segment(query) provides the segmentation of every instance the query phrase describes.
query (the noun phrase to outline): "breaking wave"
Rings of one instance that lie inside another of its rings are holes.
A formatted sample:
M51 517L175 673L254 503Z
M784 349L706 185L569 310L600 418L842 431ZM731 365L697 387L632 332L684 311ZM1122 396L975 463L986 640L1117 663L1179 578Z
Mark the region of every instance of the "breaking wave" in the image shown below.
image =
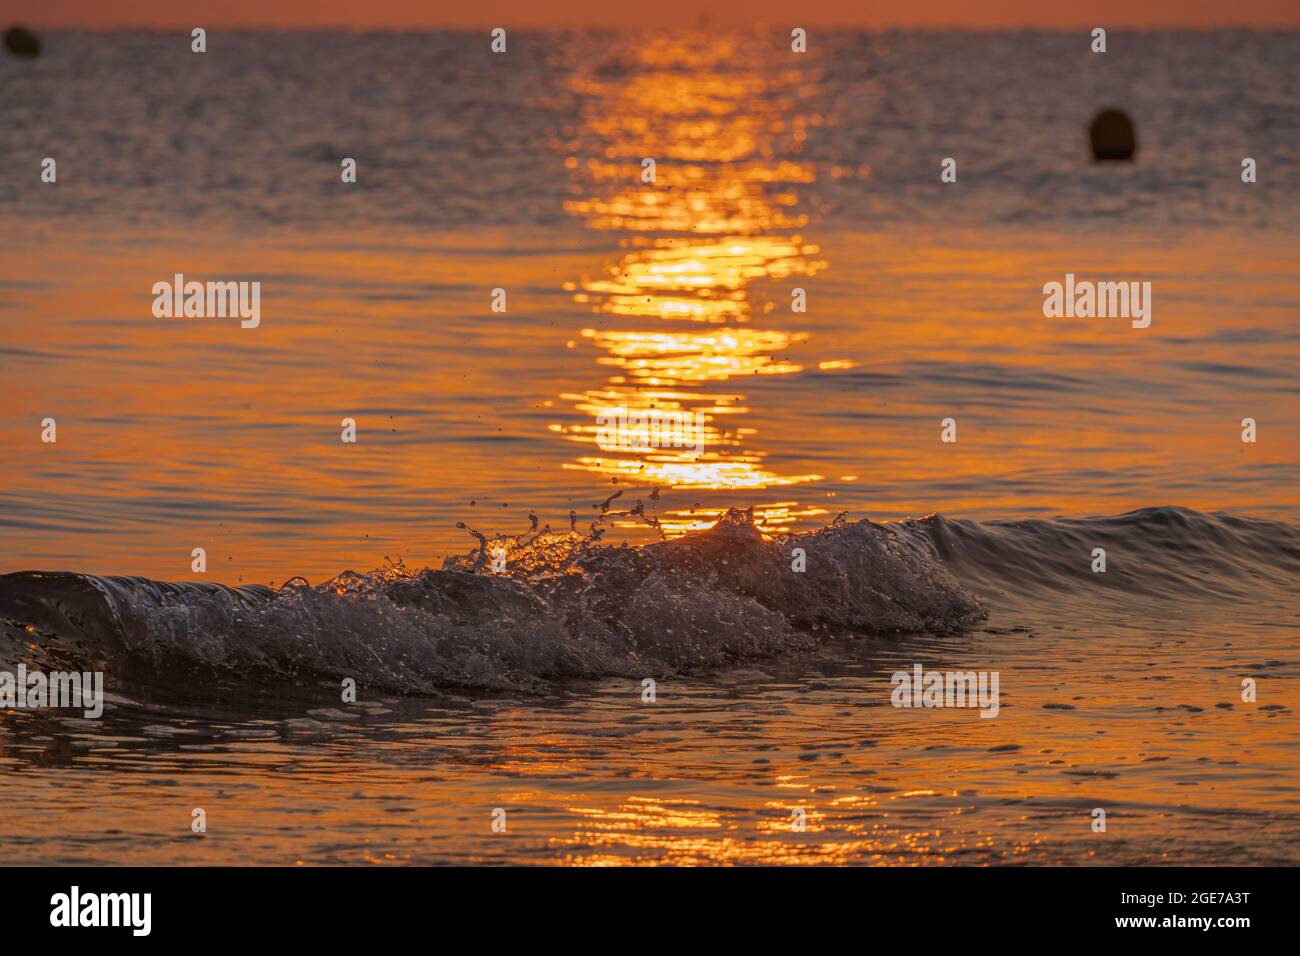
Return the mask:
M977 522L932 517L891 524L843 520L808 534L765 537L747 512L732 510L709 530L641 547L599 545L598 536L548 530L516 537L479 538L479 549L418 572L394 563L367 574L348 572L315 587L299 577L279 587L157 582L143 578L29 571L0 575L0 657L44 667L101 664L148 679L165 672L221 672L280 680L357 678L359 684L408 694L448 688L539 689L558 679L697 672L810 650L831 634L961 633L987 616L984 599L1054 597L1104 587L1152 597L1239 597L1259 588L1293 588L1300 577L1300 530L1287 524L1155 507L1112 518ZM1089 556L1095 547L1108 549L1107 575L1092 575ZM807 570L795 572L796 549L802 549ZM491 569L504 553L505 571Z

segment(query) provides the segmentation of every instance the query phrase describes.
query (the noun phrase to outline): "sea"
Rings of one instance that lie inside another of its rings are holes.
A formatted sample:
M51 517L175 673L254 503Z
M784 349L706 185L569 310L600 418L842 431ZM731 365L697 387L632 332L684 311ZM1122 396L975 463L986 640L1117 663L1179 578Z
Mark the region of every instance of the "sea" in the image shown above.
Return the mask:
M210 31L202 54L186 32L48 32L42 57L0 59L0 740L0 860L65 864L1046 865L1300 864L1300 240L1300 33L1110 31L1105 54L1082 32L813 32L797 53L786 29L522 32L496 54L486 32ZM4 706L4 676L25 671L103 673L104 712ZM258 282L260 319L155 314L155 284ZM1148 283L1147 316L1048 316L1045 287L1066 281ZM899 679L922 670L997 677L997 716L970 706L900 706ZM1108 107L1132 118L1137 152L1127 163L1093 160L1088 125ZM687 437L644 425L695 422Z

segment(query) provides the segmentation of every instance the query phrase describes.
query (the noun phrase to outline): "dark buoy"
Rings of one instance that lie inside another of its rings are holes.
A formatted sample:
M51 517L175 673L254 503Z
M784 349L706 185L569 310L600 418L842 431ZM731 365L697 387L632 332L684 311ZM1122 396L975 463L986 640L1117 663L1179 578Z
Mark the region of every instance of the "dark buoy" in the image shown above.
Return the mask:
M1092 152L1095 160L1132 160L1136 150L1136 140L1133 122L1124 112L1116 109L1106 109L1097 115L1092 122L1089 133Z
M4 32L4 45L9 52L16 56L35 57L41 53L41 40L35 33L21 26L12 26Z

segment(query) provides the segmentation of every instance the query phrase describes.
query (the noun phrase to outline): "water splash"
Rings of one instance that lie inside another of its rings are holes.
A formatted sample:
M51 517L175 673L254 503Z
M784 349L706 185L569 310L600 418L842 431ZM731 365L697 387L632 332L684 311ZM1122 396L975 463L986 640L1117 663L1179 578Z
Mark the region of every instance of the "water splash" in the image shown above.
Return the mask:
M492 689L538 689L557 679L622 675L635 677L704 671L745 661L808 651L826 634L962 630L982 617L982 605L932 558L904 543L895 531L867 521L838 524L809 534L767 537L755 526L752 512L732 509L710 529L640 547L600 545L597 522L588 534L550 530L490 537L467 527L479 547L418 573L392 561L371 573L346 572L314 587L297 577L279 588L160 583L137 578L27 572L0 576L0 610L7 632L22 634L7 650L23 657L45 642L140 669L196 668L283 680L355 678L362 685L418 694L452 686ZM791 570L792 548L804 548L811 574ZM488 558L500 548L506 570L493 574Z

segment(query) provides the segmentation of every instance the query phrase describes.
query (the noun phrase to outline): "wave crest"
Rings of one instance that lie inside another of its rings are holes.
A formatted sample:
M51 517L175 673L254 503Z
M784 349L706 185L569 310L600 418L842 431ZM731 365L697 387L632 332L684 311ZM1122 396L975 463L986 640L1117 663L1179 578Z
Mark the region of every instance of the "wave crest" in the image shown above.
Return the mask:
M958 632L984 617L982 603L954 579L934 557L907 544L896 530L867 521L843 522L806 534L766 539L753 524L752 513L732 510L709 530L642 547L602 546L573 532L483 540L478 551L448 559L442 568L413 572L397 564L366 574L348 572L316 587L296 578L280 588L161 583L139 578L24 572L0 576L0 616L31 638L138 669L186 667L294 678L356 678L359 684L402 692L423 692L451 686L496 689L537 688L554 679L621 675L638 677L704 670L812 648L824 633ZM496 547L506 555L504 573L489 570ZM807 571L793 571L794 548L804 549Z

